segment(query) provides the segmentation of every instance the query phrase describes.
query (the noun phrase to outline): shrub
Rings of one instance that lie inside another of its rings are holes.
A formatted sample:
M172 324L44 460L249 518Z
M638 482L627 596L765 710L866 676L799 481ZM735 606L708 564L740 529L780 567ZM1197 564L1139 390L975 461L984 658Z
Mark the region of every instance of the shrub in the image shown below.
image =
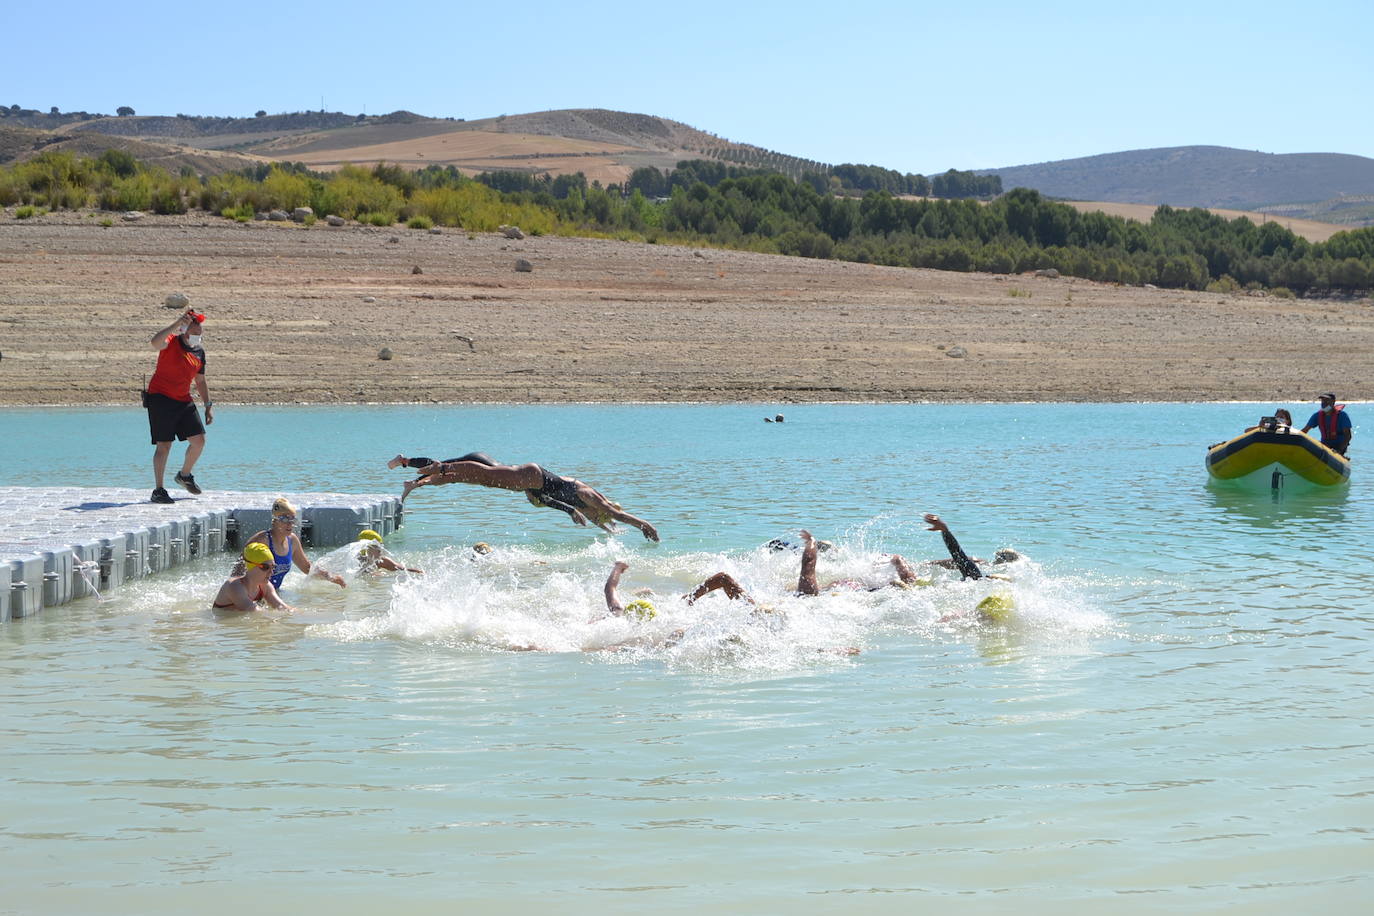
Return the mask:
M301 175L288 172L275 165L261 183L262 192L266 195L267 210L274 207L289 211L310 204L315 191L310 180Z
M1014 298L1031 298L1032 292L1015 287L1008 288L1008 296Z
M112 218L106 217L100 220L98 224L100 226L106 228L112 227L114 224Z
M225 207L220 210L220 215L226 218L232 219L238 222L246 222L251 221L254 217L256 212L252 206L248 204L244 204L236 206L229 206Z
M1206 291L1212 293L1228 294L1238 291L1240 287L1236 280L1228 274L1223 274L1221 277L1208 283L1206 287Z
M359 222L380 227L389 227L395 224L396 220L396 216L395 212L366 212L358 215Z
M30 205L18 207L15 213L15 218L19 220L31 218L36 212L34 207Z
M149 206L154 213L163 214L181 214L187 211L187 205L182 195L180 187L173 183L165 182L156 184L152 191Z
M433 220L426 216L418 215L410 218L407 222L408 228L414 229L427 230L433 227Z
M308 228L314 225L318 221L318 217L315 214L311 213L305 216L302 221L303 225Z
M129 177L116 180L99 192L98 205L101 209L117 211L144 210L150 208L153 192L152 182L147 173L140 173Z
M1295 298L1294 292L1289 288L1282 286L1271 288L1270 294L1278 298L1291 299Z
M331 178L319 186L310 204L317 213L333 213L345 218L354 218L366 222L360 214L379 215L390 215L389 221L381 225L391 225L404 204L401 193L395 188L375 178L369 171L353 166L345 166Z

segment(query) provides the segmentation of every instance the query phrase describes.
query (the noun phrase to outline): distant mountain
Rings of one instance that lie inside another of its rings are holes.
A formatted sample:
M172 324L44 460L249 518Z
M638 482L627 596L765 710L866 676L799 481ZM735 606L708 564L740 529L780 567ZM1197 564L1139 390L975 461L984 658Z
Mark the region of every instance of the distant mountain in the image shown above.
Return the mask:
M1004 188L1028 187L1048 196L1067 199L1172 205L1182 207L1218 207L1253 210L1278 205L1313 204L1339 198L1374 194L1374 158L1331 153L1271 154L1214 146L1189 146L1120 152L1089 157L978 171L1001 176ZM1301 215L1285 207L1290 216Z

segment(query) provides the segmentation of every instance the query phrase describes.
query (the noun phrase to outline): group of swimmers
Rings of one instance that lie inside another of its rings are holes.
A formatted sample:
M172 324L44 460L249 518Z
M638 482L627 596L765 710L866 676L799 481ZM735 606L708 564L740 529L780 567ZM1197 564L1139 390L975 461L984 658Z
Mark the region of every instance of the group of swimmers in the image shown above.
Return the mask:
M213 602L213 608L220 610L252 611L260 601L280 610L293 611L293 607L282 600L278 592L287 574L293 567L305 574L327 580L342 588L347 586L342 576L328 571L310 560L295 529L299 514L297 508L286 498L278 497L272 505L270 526L249 538L229 578L222 585ZM382 535L368 528L357 536L361 544L357 557L360 573L404 571L422 575L422 569L405 566L384 550Z
M561 510L580 526L590 522L612 532L617 521L635 526L650 540L659 540L653 525L628 513L584 482L552 473L536 464L500 465L484 454L473 453L443 462L397 455L387 463L389 468L407 467L416 469L420 476L404 485L405 497L421 486L460 482L523 491L532 504ZM316 576L346 588L343 578L311 562L295 529L298 509L283 497L273 502L271 526L247 539L240 561L217 594L213 607L222 610L252 611L260 602L285 611L295 610L277 593L287 573L294 567L309 576ZM892 568L887 582L877 585L858 579L840 579L821 584L817 575L818 554L832 545L802 529L800 567L795 593L805 598L836 591L918 587L933 584L899 554L890 555L885 566ZM978 560L967 555L945 522L932 513L923 517L930 530L941 532L949 557L925 563L958 571L962 579L1007 578L1003 574L983 571ZM603 588L607 616L652 619L658 613L646 590L627 604L619 595L620 580L630 565L622 560L613 565ZM681 597L689 605L715 591L753 606L754 615L779 615L778 610L755 600L732 574L721 570ZM405 566L384 551L381 535L371 530L360 533L361 547L357 555L361 572L404 571L421 575L422 569ZM985 622L1004 622L1005 600L991 603L986 599L976 610L976 616ZM1016 562L1021 554L1005 548L994 555L991 566ZM784 540L772 540L767 546L778 551L794 547ZM489 553L491 548L483 542L472 547L476 556ZM682 636L678 630L668 641Z

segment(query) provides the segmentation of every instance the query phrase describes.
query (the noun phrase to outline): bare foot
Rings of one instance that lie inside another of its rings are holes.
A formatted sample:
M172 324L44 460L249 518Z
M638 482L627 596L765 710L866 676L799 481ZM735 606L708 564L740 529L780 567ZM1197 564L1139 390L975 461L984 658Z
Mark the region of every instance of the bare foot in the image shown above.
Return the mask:
M415 480L408 480L403 483L403 492L402 499L403 501L412 493L414 489L420 485L421 481L419 479Z
M807 530L804 529L800 531L800 536L804 543L808 544L814 540L813 535Z
M613 567L613 572L623 572L629 568L628 562L622 560L616 562Z
M388 469L395 469L405 464L408 461L404 455L398 454L387 462Z

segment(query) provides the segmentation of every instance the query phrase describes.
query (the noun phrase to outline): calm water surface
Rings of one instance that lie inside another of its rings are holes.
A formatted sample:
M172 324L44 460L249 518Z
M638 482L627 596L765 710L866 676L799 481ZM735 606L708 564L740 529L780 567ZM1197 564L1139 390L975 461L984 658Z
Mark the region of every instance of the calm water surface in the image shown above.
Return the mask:
M1374 891L1374 533L1357 404L1354 482L1333 493L1254 493L1206 486L1203 450L1251 423L1271 405L905 405L788 407L785 425L762 423L774 406L223 408L196 476L207 488L397 490L405 475L383 465L397 450L443 458L476 449L584 478L659 526L663 544L588 531L506 492L454 485L418 491L390 549L427 575L359 579L344 548L322 556L351 580L347 591L291 575L284 594L300 611L215 618L205 607L228 564L220 557L0 628L4 776L0 780L1 912L329 911L335 914L640 910L1053 912L1360 909ZM0 410L1 483L149 485L146 423L139 411ZM940 512L975 556L1013 545L1028 554L1009 586L939 580L931 588L791 597L798 557L759 546L807 527L837 547L821 557L820 578L856 577L882 584L884 553L936 558L941 541L919 523L922 511ZM631 562L624 589L654 588L660 615L646 624L597 620L606 570L619 557ZM717 595L690 608L671 598L722 567L787 616L765 625ZM990 591L1010 588L1021 610L1014 626L978 628L959 617ZM480 539L497 551L475 563L468 546Z

